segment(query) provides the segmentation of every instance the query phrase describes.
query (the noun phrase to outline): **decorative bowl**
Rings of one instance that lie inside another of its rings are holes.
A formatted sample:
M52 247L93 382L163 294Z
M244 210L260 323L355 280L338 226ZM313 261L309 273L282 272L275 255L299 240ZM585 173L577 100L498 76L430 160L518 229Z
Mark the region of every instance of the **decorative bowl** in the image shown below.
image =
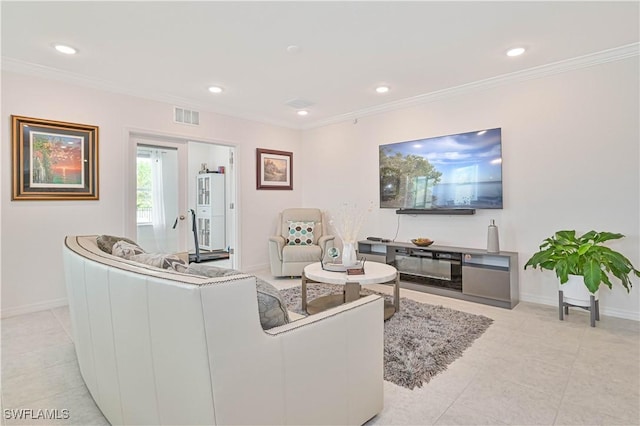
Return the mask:
M411 242L416 245L422 247L426 247L434 243L432 242L435 242L427 238L415 238L417 239L412 239Z

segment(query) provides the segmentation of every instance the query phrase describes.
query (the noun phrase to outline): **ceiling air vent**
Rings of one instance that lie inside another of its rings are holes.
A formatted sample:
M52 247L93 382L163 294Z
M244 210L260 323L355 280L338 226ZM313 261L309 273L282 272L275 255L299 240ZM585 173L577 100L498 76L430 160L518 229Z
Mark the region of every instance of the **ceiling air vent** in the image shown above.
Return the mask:
M293 108L298 109L304 109L309 107L313 105L313 103L309 101L302 99L292 99L286 102L285 103L285 104Z
M188 124L193 125L199 125L199 112L178 107L174 107L174 121L178 123Z

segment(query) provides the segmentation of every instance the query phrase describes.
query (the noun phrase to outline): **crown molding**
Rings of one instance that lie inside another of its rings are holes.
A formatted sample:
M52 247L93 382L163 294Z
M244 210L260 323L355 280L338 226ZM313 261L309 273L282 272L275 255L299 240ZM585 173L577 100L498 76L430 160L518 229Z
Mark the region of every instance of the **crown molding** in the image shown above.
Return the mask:
M273 120L237 111L214 109L209 105L172 95L152 93L135 89L122 87L111 82L7 57L2 57L1 68L7 71L62 81L87 87L180 106L211 112L238 119L244 119L266 124L298 130L307 130L373 115L428 103L481 90L485 90L503 85L535 79L634 57L640 55L640 42L626 45L590 54L468 83L391 102L334 116L302 125L293 125L289 122Z
M327 119L316 121L305 126L302 130L307 130L347 121L351 121L363 117L429 103L448 98L480 90L484 90L512 83L541 78L570 71L634 57L640 55L640 43L633 43L627 45L552 63L485 79L396 101L331 117Z

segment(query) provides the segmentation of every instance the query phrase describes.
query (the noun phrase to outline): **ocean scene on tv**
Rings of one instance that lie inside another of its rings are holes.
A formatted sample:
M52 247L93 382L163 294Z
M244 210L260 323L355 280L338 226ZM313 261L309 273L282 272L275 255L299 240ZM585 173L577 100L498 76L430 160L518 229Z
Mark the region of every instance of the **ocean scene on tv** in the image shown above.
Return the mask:
M501 128L496 128L445 136L381 145L379 149L380 181L380 207L387 208L453 209L459 208L501 209L503 205L502 176Z

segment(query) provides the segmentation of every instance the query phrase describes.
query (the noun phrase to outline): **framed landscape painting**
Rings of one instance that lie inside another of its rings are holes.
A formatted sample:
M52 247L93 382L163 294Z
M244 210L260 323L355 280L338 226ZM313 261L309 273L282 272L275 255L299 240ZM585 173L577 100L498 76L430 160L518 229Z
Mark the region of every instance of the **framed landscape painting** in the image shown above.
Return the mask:
M263 149L257 148L257 189L282 190L293 190L292 175L292 153L289 152Z
M12 162L13 166L12 185L12 200L98 200L98 126L39 119L12 115Z

